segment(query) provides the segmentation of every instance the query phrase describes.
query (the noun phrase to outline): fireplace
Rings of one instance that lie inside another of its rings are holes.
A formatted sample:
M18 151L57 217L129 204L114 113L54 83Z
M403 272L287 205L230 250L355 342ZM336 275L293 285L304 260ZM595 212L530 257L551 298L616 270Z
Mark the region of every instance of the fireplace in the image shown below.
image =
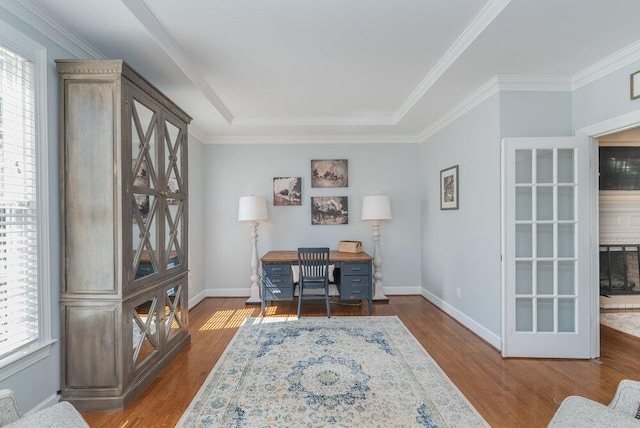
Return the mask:
M636 245L600 245L600 294L607 295L617 295L640 294L640 244Z

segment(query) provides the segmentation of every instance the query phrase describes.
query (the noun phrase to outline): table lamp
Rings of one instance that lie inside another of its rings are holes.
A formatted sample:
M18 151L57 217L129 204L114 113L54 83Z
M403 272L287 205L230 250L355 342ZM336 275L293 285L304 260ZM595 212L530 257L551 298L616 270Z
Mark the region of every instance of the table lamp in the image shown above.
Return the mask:
M253 243L251 262L252 273L250 277L252 282L251 289L251 294L246 303L260 303L260 291L258 283L260 279L258 272L258 260L257 245L258 235L257 230L259 221L263 221L268 220L267 202L263 196L248 196L240 197L239 202L239 208L238 221L248 221L252 230L251 235Z
M387 220L391 219L390 201L389 196L375 195L377 196L366 196L363 198L362 219L371 222L373 229L374 251L373 267L374 293L373 300L389 301L383 290L382 275L381 264L382 266L381 253L379 248L380 228L381 220Z

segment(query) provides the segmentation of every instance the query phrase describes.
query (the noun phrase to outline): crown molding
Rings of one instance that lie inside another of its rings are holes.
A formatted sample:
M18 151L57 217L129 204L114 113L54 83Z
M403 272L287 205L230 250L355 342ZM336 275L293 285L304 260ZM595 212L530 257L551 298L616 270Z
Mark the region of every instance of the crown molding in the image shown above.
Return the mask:
M572 89L572 76L537 77L533 76L518 76L514 75L510 76L502 75L496 75L500 91L553 91L570 92Z
M243 118L239 117L234 120L233 125L254 126L388 126L396 124L391 117L312 117L290 118Z
M416 144L420 142L416 137L403 135L399 136L367 136L363 135L347 136L338 135L334 136L329 135L325 136L321 135L311 136L307 135L297 136L293 135L277 136L246 136L219 136L204 140L206 144Z
M502 11L510 2L510 0L490 0L438 62L430 71L400 107L393 117L394 123L398 123L415 105L424 95L440 78L446 71L472 43L490 24Z
M625 47L577 73L572 78L572 89L575 90L584 86L596 80L635 62L640 60L640 40L639 40Z
M189 58L173 39L149 8L143 0L121 0L122 2L155 39L159 46L164 50L177 66L216 109L229 124L234 123L234 117L222 101L207 82L196 70Z
M106 59L104 55L94 48L55 19L46 11L42 7L31 0L3 0L0 4L1 7L27 24L66 50L77 58L83 58Z
M209 137L208 137L206 133L202 131L199 127L195 126L191 123L188 128L188 134L194 137L199 141L203 143L208 140Z

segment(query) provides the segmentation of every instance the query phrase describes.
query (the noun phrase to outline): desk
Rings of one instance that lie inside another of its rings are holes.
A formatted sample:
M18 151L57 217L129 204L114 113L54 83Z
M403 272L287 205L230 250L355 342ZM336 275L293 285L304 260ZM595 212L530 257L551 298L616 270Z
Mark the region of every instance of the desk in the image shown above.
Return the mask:
M335 265L336 269L340 268L340 274L336 281L342 300L368 300L369 315L372 315L373 284L371 262L373 258L364 252L356 253L350 253L335 251L331 251L329 264ZM260 293L262 314L264 317L266 302L274 300L294 300L294 286L292 276L291 265L298 265L297 251L270 251L261 258L262 266L262 277Z

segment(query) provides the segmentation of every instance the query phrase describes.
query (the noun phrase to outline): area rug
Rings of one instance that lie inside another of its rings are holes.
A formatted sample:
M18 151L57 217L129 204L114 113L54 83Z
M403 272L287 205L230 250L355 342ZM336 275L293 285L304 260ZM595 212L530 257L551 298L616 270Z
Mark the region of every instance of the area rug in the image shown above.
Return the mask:
M247 318L227 348L180 420L177 427L286 427L290 426L381 427L405 427L410 426L433 427L478 427L489 426L397 317L334 317L287 320L272 318Z

